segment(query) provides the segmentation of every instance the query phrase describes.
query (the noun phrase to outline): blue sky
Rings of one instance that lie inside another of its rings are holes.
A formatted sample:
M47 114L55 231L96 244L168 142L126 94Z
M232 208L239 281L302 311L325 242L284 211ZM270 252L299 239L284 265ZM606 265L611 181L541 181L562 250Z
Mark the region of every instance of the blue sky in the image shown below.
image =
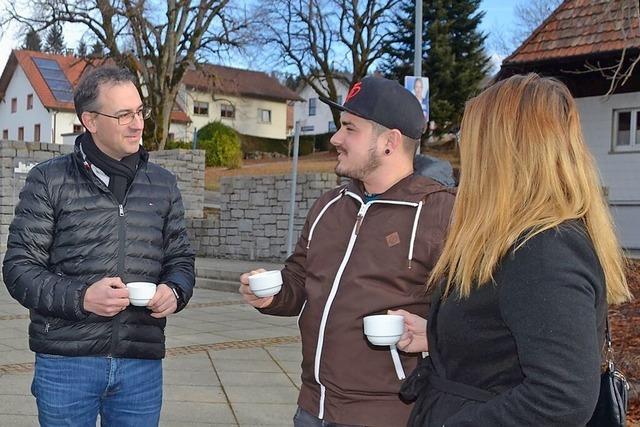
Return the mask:
M483 0L481 3L481 9L486 12L482 27L485 32L488 32L496 28L502 28L506 31L513 26L514 11L515 5L517 2L513 0Z
M482 0L481 7L486 13L481 28L485 33L489 34L497 29L507 34L512 30L514 18L514 7L517 2L514 0ZM22 34L11 34L14 32L7 32L1 35L0 42L0 70L4 69L4 66L12 48L19 46L22 41ZM72 28L65 28L65 40L70 47L75 47L79 39L82 35L82 31ZM502 57L493 52L489 52L492 56L495 63L499 63ZM229 63L226 65L233 65L241 67L247 67L252 64L239 64ZM0 0L0 8L2 8L10 0Z

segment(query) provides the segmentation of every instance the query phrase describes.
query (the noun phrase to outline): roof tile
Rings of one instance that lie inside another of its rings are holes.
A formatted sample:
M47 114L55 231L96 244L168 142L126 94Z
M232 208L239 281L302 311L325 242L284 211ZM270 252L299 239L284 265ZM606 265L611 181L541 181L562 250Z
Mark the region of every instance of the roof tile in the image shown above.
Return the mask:
M532 34L515 52L502 62L506 66L518 63L533 62L616 51L626 48L640 49L640 22L638 0L565 0Z

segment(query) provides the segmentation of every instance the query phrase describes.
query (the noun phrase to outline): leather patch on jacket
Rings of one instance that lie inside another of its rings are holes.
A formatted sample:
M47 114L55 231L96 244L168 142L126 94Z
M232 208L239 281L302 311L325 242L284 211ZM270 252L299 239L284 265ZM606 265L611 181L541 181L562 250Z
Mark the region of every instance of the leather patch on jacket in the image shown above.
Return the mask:
M398 232L394 232L386 236L386 240L388 247L392 247L400 243L400 238Z

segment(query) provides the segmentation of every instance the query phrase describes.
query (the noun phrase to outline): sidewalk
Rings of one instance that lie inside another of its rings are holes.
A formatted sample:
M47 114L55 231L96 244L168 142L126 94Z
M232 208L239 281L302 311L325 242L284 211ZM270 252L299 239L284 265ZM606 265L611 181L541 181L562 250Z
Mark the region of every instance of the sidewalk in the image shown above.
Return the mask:
M282 318L262 315L254 309L244 304L238 294L196 288L193 299L184 311L169 317L166 331L167 341L167 357L164 362L164 400L160 425L165 427L192 426L291 426L300 384L300 366L301 358L298 329L295 318ZM13 301L3 284L0 288L0 426L38 426L35 399L30 394L34 355L27 348L28 311ZM226 266L233 265L241 269L247 266L255 268L255 264L247 263L241 264L223 262ZM208 263L199 261L200 267L217 265L213 261Z

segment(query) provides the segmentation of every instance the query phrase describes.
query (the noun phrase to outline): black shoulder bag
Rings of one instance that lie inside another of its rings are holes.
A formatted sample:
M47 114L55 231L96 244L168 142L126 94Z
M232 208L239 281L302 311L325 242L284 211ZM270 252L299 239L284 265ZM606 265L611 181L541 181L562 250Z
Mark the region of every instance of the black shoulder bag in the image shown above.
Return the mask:
M613 357L612 342L608 318L606 324L606 359L607 365L605 370L601 375L599 396L595 410L590 420L587 424L587 427L622 427L626 426L626 414L627 410L629 385L623 374L615 368Z

